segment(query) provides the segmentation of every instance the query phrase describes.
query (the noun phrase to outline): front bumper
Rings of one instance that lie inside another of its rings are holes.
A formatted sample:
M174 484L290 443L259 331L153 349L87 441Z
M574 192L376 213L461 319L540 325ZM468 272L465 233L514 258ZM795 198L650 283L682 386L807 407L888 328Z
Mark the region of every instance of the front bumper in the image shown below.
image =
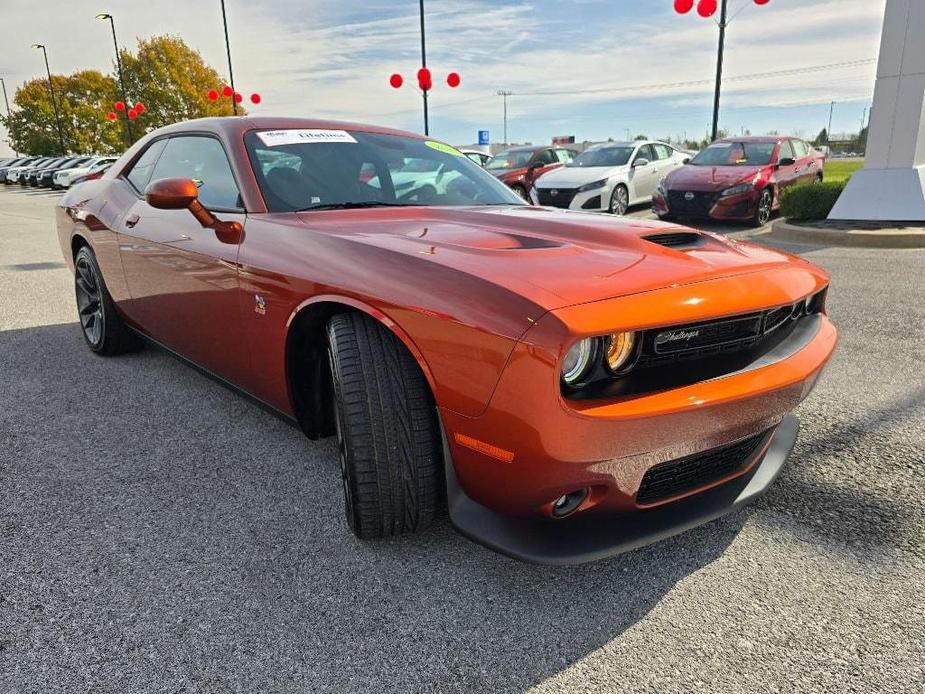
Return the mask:
M811 391L835 348L838 333L825 315L817 314L797 326L786 340L745 367L722 376L678 387L630 396L588 400L567 400L560 395L555 359L575 337L695 321L720 315L745 314L759 307L785 305L821 290L826 281L823 274L796 267L736 278L707 281L552 311L535 325L513 351L484 413L472 418L441 407L440 414L447 438L452 520L464 534L510 555L543 562L542 547L552 553L545 561L563 563L605 556L681 531L744 504L768 486L787 455L778 453L792 426L781 424ZM636 502L647 473L656 466L707 453L771 429L776 432L759 460L743 463L727 476L700 480L677 494L646 503ZM582 488L592 492L576 513L561 519L551 518L552 500ZM572 326L572 336L563 338L561 326ZM590 535L586 542L575 539L587 531ZM765 480L748 488L751 479Z
M567 209L585 211L609 211L610 196L614 186L608 183L607 185L589 191L579 192L573 189L543 188L534 187L535 204L562 209ZM554 190L558 193L555 195L549 194Z
M694 193L695 197L690 204L671 204L659 191L654 194L652 200L652 210L660 218L671 216L694 219L711 219L721 221L749 221L755 217L761 190L754 188L748 192L719 199L718 194L698 192Z
M725 484L673 503L642 511L603 515L591 514L564 521L535 518L520 518L502 515L475 501L466 494L456 478L452 462L447 462L447 495L449 515L452 523L461 534L496 551L519 560L546 565L570 565L602 559L653 543L701 525L739 509L765 493L780 473L795 444L799 427L798 419L790 414L777 427L767 443L749 464L749 472ZM448 447L444 438L445 460L451 461Z

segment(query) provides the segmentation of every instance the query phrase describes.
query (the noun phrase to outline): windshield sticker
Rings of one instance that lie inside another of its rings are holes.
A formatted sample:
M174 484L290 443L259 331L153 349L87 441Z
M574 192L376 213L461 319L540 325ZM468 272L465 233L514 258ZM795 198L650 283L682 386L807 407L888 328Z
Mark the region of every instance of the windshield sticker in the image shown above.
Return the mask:
M356 143L356 141L347 131L341 130L311 129L286 129L282 130L257 132L257 135L265 146L277 146L300 143L318 143L323 142L346 143Z
M437 151L456 156L465 157L463 153L451 146L435 141L426 141L425 145Z

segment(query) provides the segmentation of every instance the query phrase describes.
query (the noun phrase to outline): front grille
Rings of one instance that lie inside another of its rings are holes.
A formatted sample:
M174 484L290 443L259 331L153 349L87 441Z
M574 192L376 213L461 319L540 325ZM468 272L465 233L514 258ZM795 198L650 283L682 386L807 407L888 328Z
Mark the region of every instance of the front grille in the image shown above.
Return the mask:
M642 237L644 240L667 247L690 247L700 245L704 242L704 238L701 234L690 232L669 232L649 235Z
M733 443L701 453L657 465L647 471L642 480L636 499L637 504L644 505L672 498L711 484L742 470L751 462L752 458L769 436L771 429Z
M713 193L678 191L669 191L667 200L670 213L681 216L703 217L708 216L715 203L715 197ZM693 196L689 201L686 196Z
M568 208L577 192L577 189L536 188L539 204L543 206L552 206L562 208Z

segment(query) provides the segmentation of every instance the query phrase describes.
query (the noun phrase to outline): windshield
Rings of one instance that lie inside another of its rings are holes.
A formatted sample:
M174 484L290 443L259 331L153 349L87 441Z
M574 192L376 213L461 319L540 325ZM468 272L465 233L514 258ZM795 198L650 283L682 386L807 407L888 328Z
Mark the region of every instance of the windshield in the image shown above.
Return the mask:
M533 150L526 150L524 151L503 151L493 157L486 167L489 170L515 169L526 167L533 154Z
M700 166L764 166L770 164L773 153L776 146L775 142L761 143L719 142L709 146L696 155L689 164Z
M270 211L277 212L341 207L426 205L459 206L472 205L527 204L503 184L455 149L441 143L413 138L356 131L306 129L247 132L245 143L262 193Z
M574 160L566 165L570 167L600 167L623 166L627 164L634 149L633 147L602 147L587 150L578 155Z

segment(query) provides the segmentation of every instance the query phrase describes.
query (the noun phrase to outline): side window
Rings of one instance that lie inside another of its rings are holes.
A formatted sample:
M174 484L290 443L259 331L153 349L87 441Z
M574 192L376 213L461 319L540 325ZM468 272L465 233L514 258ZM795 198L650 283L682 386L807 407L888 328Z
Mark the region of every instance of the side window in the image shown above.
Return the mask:
M555 150L555 153L559 162L564 164L572 162L573 157L573 153L569 150L564 149Z
M538 155L534 161L534 163L542 164L544 166L559 162L558 159L553 150L548 149L543 151Z
M657 160L655 154L651 145L646 144L640 147L637 152L635 159L637 160L642 158L646 159L650 162Z
M666 145L662 144L655 144L651 146L653 147L659 160L663 160L668 159L672 156L672 148Z
M156 164L151 179L183 178L194 179L199 189L199 197L202 204L209 209L238 209L242 207L238 189L225 152L217 139L204 136L178 136L169 139L160 158Z
M797 159L803 158L807 156L809 152L808 145L804 141L800 140L792 140L791 142Z
M778 160L779 161L786 158L794 158L794 152L789 140L782 140Z
M149 146L141 156L133 165L129 171L126 177L131 184L142 195L151 177L152 171L165 145L166 140L158 140Z

